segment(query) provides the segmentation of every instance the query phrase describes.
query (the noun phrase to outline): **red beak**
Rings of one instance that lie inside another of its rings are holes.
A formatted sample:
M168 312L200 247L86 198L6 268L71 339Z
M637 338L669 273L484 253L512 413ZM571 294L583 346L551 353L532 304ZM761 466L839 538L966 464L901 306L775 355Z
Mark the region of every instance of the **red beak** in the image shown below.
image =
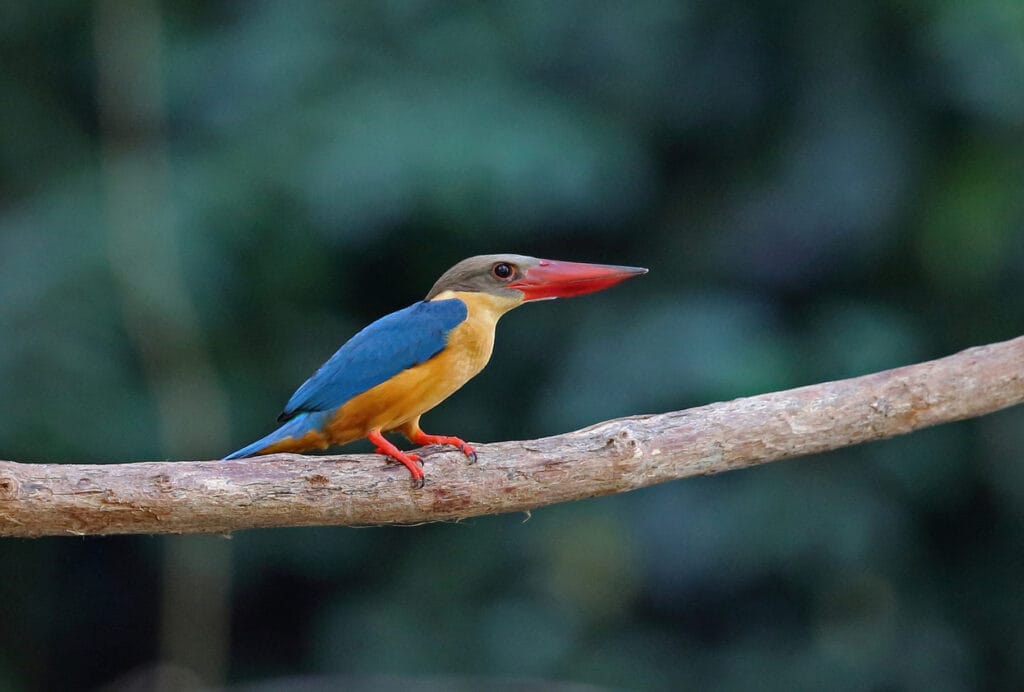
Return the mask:
M647 268L579 263L541 259L539 264L527 270L521 278L509 284L508 287L521 291L524 295L524 301L570 297L606 289L629 278L647 273Z

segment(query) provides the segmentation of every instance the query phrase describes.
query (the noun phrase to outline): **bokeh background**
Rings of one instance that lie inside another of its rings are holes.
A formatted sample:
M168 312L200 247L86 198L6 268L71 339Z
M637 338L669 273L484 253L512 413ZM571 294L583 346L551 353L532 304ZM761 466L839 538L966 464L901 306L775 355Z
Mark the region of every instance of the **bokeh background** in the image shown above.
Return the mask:
M670 410L907 364L1024 333L1024 4L1015 0L838 0L379 2L2 1L0 14L0 459L77 462L216 458L267 432L293 389L359 327L422 296L442 270L467 255L499 251L651 267L650 275L602 294L519 309L503 320L492 365L423 423L479 442L544 436L620 415ZM1024 684L1024 414L1021 408L883 443L533 512L411 528L265 530L220 537L61 538L0 541L0 690L144 689L224 685L286 690L314 679L377 687L465 689L507 679L631 689L1019 690Z

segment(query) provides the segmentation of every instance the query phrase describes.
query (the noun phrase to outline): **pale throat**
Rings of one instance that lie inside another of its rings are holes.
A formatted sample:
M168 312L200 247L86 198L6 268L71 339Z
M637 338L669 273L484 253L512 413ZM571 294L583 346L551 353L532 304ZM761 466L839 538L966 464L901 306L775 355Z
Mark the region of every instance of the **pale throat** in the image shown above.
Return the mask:
M496 324L501 315L523 303L522 298L498 296L486 293L455 291L444 291L432 300L455 299L461 300L467 307L467 316L465 321L449 332L448 345L455 356L452 363L460 373L451 373L458 379L467 380L479 372L489 361L493 348Z
M467 307L469 313L466 319L485 320L493 324L503 315L523 303L523 298L521 294L514 297L496 295L488 293L446 290L433 297L432 301L451 299L461 300Z

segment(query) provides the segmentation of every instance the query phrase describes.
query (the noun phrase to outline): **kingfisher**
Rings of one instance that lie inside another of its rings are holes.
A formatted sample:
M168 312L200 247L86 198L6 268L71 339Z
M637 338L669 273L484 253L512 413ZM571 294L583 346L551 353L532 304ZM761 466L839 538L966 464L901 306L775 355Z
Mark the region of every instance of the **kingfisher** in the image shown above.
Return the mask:
M646 268L549 260L514 254L479 255L461 261L444 273L422 300L379 319L354 335L294 393L277 419L283 425L266 436L224 458L228 460L275 453L311 451L366 438L375 445L375 452L406 465L416 488L424 485L420 455L403 452L383 435L397 430L417 446L446 445L460 450L472 463L477 460L473 447L459 437L424 433L420 426L421 415L441 403L482 370L492 355L496 325L502 315L526 302L575 296L598 291L647 272Z

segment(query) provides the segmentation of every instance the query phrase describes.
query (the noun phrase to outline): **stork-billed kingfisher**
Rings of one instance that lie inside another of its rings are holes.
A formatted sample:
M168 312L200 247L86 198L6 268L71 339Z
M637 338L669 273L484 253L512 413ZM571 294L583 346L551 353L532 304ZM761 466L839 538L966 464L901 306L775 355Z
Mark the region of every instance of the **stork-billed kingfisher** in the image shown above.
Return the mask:
M376 451L406 465L417 488L425 482L420 456L403 452L382 435L397 429L416 445L454 445L472 461L476 459L474 448L458 437L426 434L420 427L420 416L450 396L484 368L492 353L496 323L503 314L525 302L575 296L601 290L648 271L643 268L556 261L511 254L475 256L462 261L443 274L423 300L377 320L352 337L294 393L277 420L284 424L268 435L224 458L231 459L281 452L299 452L343 444L365 437L376 445Z

